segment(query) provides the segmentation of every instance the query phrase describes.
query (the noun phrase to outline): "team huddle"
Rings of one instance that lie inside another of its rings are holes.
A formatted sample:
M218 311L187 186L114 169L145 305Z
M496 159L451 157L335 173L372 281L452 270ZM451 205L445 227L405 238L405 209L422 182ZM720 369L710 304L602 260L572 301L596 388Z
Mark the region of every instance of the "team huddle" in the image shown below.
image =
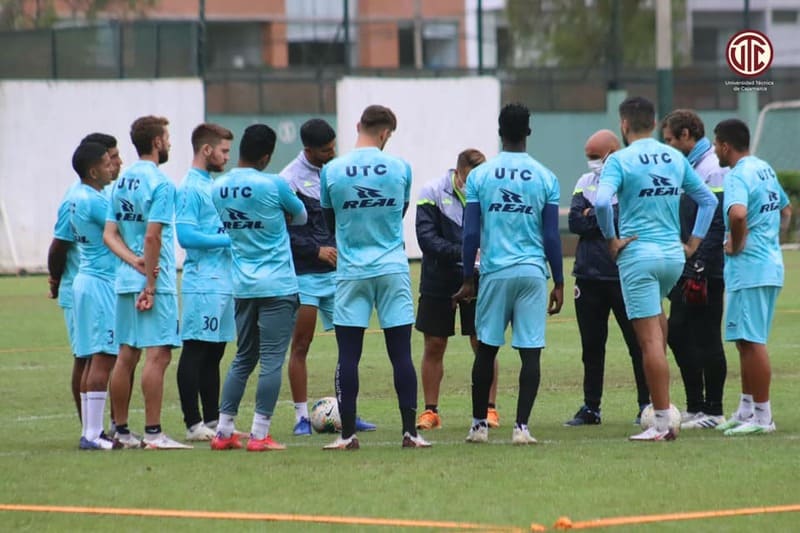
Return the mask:
M79 449L187 449L193 447L168 437L160 427L164 377L173 349L183 345L176 376L188 441L209 441L212 449L282 450L270 431L288 351L288 373L295 410L294 435L310 435L306 361L319 313L325 330L335 329L339 357L334 378L342 431L324 450L359 449L357 433L377 428L358 416L359 366L365 333L374 308L384 335L399 406L403 449L431 447L418 431L441 427L438 399L448 338L455 334L456 309L475 356L472 371L472 419L466 442L487 443L490 429L501 426L496 406L497 354L510 324L521 362L512 444L536 444L528 425L539 387L547 315L561 312L564 282L558 221L559 183L555 175L526 152L531 116L525 105L509 104L498 115L502 153L488 160L474 148L460 153L454 169L422 188L417 204L416 234L423 253L418 310L415 316L402 222L411 200L411 166L382 151L398 124L393 111L381 105L367 106L359 120L355 150L336 158L334 129L322 119L307 120L300 131L304 149L280 174L265 173L277 143L274 130L260 123L247 127L240 140L238 166L215 179L229 160L233 133L217 124L202 123L192 132L193 164L178 188L158 167L169 159L170 139L167 119L148 115L135 120L129 135L140 159L123 172L115 137L97 132L86 137L74 152L72 164L80 179L69 188L60 206L48 260L51 294L63 309L73 353L72 392L82 425ZM694 112L679 109L663 120L664 145L652 138L656 116L651 102L633 96L620 105L620 127L625 149L610 130L599 131L586 142L590 171L577 182L570 212L570 230L580 235L575 265L576 309L583 350L585 403L567 425L599 424L608 315L612 309L625 335L636 375L638 415L652 403L653 423L630 440L674 440L679 427L720 428L729 436L775 431L769 401L770 370L766 342L784 273L778 235L789 219L788 200L770 166L749 153L749 130L735 118L716 125L713 148ZM726 340L737 342L742 368L742 394L738 408L726 421L721 410L726 363L721 339L723 290L727 290ZM687 410L678 426L671 420L666 343L675 353L686 389ZM144 435L131 432L128 415L135 371L144 350L141 384L145 414ZM247 381L258 365L255 409L249 433L236 430L235 420ZM413 325L425 335L421 370L425 409L417 418L417 377L410 351ZM186 251L179 305L173 236ZM227 343L237 339L237 352L222 383L219 366ZM106 399L110 399L111 429L103 430ZM670 296L669 329L661 300Z

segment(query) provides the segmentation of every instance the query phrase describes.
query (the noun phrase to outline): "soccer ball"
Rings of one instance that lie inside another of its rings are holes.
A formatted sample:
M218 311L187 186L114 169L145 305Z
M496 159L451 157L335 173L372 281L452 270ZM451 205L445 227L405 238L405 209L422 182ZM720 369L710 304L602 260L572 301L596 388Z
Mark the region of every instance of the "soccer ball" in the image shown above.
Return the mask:
M640 421L641 428L645 430L655 425L655 416L653 404L651 403L646 406L642 411ZM670 404L669 413L669 426L676 435L679 432L681 423L681 414L678 408L672 404Z
M310 417L311 426L317 433L335 433L341 431L341 421L339 412L337 399L334 397L325 397L315 402L311 408Z

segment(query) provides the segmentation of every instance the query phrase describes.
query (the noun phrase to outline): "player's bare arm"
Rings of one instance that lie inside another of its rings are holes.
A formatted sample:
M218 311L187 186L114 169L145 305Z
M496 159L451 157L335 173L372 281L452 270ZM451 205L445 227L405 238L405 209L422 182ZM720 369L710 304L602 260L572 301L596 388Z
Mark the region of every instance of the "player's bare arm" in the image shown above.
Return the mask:
M725 253L728 255L737 255L742 251L745 245L748 232L747 223L747 210L746 206L739 204L734 204L729 208L728 213L730 232L725 244Z
M136 254L130 250L120 235L117 224L114 222L107 221L105 225L103 237L104 243L109 249L123 261L128 264L142 274L145 275L145 269L144 258Z
M54 238L51 243L48 253L48 268L49 276L48 280L49 286L49 296L52 300L58 297L60 282L62 276L66 265L67 258L67 254L69 247L72 243Z
M141 311L145 311L152 308L156 291L156 272L161 251L162 243L162 224L157 222L149 222L147 227L144 239L144 255L146 283L145 287L137 299L137 309Z

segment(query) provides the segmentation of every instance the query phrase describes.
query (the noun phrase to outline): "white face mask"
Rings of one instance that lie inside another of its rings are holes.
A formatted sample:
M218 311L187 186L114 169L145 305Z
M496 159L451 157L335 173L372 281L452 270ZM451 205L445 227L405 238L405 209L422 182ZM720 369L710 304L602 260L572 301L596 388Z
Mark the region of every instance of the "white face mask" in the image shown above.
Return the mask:
M588 160L587 165L590 171L596 173L600 173L604 165L604 160L600 159L596 159L594 160Z

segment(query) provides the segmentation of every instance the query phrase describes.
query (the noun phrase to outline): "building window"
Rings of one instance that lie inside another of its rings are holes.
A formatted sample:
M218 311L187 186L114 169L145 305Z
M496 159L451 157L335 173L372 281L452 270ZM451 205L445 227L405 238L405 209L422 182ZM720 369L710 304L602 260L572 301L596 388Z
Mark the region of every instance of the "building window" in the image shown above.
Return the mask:
M694 63L718 63L721 57L718 45L718 30L714 28L707 28L693 27L693 35L692 58Z
M288 42L288 61L290 66L323 66L334 65L341 66L345 65L345 46L343 42L300 41Z
M798 23L798 10L782 10L772 10L772 20L773 24L793 24L793 25Z
M422 51L423 67L428 68L442 68L457 67L459 62L458 35L458 28L457 23L443 22L428 22L423 24L422 31ZM411 68L415 67L414 32L413 22L405 21L398 24L398 66Z
M207 64L209 68L226 70L261 66L263 62L261 54L262 36L262 26L257 23L235 22L208 22L207 27Z

